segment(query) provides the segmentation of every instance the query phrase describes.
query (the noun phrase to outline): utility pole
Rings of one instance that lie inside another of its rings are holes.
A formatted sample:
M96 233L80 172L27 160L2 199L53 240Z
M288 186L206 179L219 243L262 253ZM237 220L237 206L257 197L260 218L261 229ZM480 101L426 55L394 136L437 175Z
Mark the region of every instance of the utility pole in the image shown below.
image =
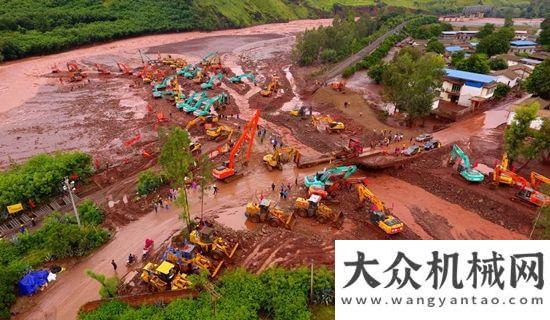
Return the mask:
M68 177L65 177L63 183L63 190L68 192L69 194L70 199L77 222L78 226L81 227L81 224L78 212L75 203L73 193L74 185L74 181L70 181Z

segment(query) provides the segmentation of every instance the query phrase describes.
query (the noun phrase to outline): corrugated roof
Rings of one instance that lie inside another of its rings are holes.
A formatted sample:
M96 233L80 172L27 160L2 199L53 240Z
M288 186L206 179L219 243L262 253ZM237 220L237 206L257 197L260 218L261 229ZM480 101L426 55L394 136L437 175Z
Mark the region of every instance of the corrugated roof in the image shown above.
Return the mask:
M519 60L521 61L521 62L533 64L538 64L542 63L542 61L534 59L524 58L523 58Z
M450 69L446 68L444 69L448 77L450 77L467 81L471 81L480 82L486 84L493 82L497 80L496 77L491 76L487 75L470 72L463 71L454 69Z
M453 52L464 51L464 49L462 47L458 46L448 46L450 47L445 47L445 50L449 52Z
M519 77L516 73L509 69L504 69L506 70L498 70L493 72L492 75L498 76L502 75L505 76L511 80L515 79Z
M514 41L510 41L511 45L518 46L535 46L536 44L535 42L527 40L516 40Z
M459 33L456 31L442 31L442 34L447 35L455 35Z

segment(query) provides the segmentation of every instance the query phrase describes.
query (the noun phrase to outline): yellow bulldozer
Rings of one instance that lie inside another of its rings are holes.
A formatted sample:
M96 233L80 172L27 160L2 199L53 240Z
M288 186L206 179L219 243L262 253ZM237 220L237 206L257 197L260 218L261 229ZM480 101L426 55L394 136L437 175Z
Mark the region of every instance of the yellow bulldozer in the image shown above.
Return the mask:
M216 264L196 250L196 246L188 243L187 243L181 248L177 248L169 247L166 253L166 261L170 262L176 265L180 266L180 270L184 270L187 274L192 273L196 273L202 270L206 270L211 277L215 277L219 272L224 262L223 259Z
M301 156L300 152L296 149L291 147L278 147L272 154L268 154L263 157L263 161L269 171L273 170L275 168L282 170L283 168L283 164L293 161L297 165L299 165Z
M219 260L225 257L231 259L238 247L238 243L231 249L230 244L220 237L214 235L214 231L211 227L207 226L203 226L194 230L190 233L189 238L190 242L194 244L200 248L203 252L211 255L215 260Z
M230 139L234 131L231 127L224 125L220 125L215 127L206 130L206 134L209 140L219 141L225 138Z
M378 198L363 184L356 184L356 188L358 193L359 201L362 204L368 201L370 205L368 212L369 216L369 220L383 230L386 234L395 234L400 232L404 229L404 224L397 218L390 214L389 210L385 207L383 202Z
M292 228L290 227L293 220L293 213L288 215L282 210L276 207L271 200L266 199L262 199L260 203L256 203L252 202L248 203L245 210L245 216L251 221L255 223L266 222L270 225L274 227L282 226L288 229Z
M318 221L322 223L333 222L337 222L342 216L341 212L337 212L332 209L321 202L321 195L313 194L307 199L299 197L295 200L294 209L295 213L302 217L315 217Z
M345 127L344 123L335 121L333 119L330 115L325 115L327 116L312 116L312 122L315 127L320 131L326 130L326 131L330 133L339 132L344 131Z
M261 95L265 97L269 97L270 96L275 92L277 91L280 85L279 81L279 77L274 75L271 79L269 83L265 88L265 89L260 92Z
M163 261L160 265L155 264L151 262L147 263L143 269L142 268L141 278L144 282L149 284L152 289L157 291L176 290L185 289L190 288L191 284L185 273L180 273L175 265L167 261Z

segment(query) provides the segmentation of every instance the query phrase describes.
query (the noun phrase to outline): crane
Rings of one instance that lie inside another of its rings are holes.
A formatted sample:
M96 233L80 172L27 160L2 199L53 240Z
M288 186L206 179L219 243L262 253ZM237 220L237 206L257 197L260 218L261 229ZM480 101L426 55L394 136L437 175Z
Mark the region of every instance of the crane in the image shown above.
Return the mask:
M364 184L361 183L356 185L357 193L358 191L359 202L363 203L368 200L371 205L368 211L370 221L382 229L385 233L390 234L395 234L400 232L403 230L404 224L397 218L388 213L389 211L384 205L383 201L378 198L374 193L367 188Z
M228 182L230 177L235 177L236 172L235 165L235 156L240 150L245 141L248 145L246 153L245 164L250 158L253 146L254 139L256 134L257 126L259 121L260 111L256 109L256 111L251 119L247 124L244 129L242 134L233 147L230 152L229 160L223 165L219 167L214 169L212 173L216 179L221 180Z
M457 169L460 175L465 179L470 182L482 182L484 179L484 175L477 170L472 168L470 162L469 158L462 150L458 145L454 144L452 148L451 155L449 162L452 166L459 157L460 159Z

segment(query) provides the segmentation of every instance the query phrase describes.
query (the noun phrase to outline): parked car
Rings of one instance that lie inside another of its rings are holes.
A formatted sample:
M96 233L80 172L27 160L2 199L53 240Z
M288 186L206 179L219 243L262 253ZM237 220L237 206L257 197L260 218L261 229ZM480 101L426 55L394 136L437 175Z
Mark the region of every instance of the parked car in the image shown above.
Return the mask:
M428 141L423 145L424 150L429 150L439 148L441 145L440 141L439 141L435 139L432 139Z
M427 141L431 139L432 139L433 136L431 134L427 133L424 133L420 135L415 138L416 141L418 142L422 142Z
M420 152L421 149L420 146L414 145L412 145L402 151L402 155L403 154L406 156L411 156L416 154Z

